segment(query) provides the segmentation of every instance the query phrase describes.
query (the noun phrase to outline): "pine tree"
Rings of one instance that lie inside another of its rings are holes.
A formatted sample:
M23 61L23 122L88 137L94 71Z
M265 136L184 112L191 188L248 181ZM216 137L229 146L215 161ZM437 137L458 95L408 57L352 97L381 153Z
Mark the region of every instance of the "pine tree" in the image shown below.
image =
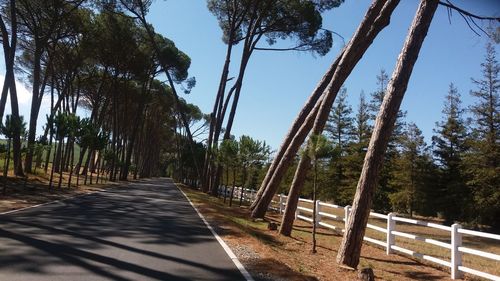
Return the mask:
M438 163L440 170L440 174L438 186L441 199L439 203L440 208L447 222L450 223L456 220L465 220L470 200L470 193L466 183L463 160L464 154L467 150L467 133L463 116L464 110L461 106L461 97L456 87L451 83L449 87L449 91L446 97L443 112L444 116L443 121L437 123L437 129L434 130L435 134L432 138L434 155Z
M363 164L364 159L372 131L372 127L369 122L370 120L370 113L369 106L364 93L363 90L360 94L359 102L355 117L353 121L353 128L352 139L347 149L347 154L344 158L345 176L345 184L339 188L337 199L337 203L343 205L348 205L352 203L357 183L359 179Z
M347 155L348 151L347 150L350 143L351 143L354 129L352 113L352 108L347 101L347 92L346 88L342 88L330 113L328 121L325 130L327 134L334 146L333 156L330 162L330 169L328 179L331 188L324 190L324 195L328 198L335 198L338 194L338 190L346 188L346 180L344 163L344 159Z
M378 112L383 101L386 90L387 85L389 81L389 77L385 70L381 69L379 75L378 73L376 77L377 81L377 89L376 91L371 93L371 102L369 106L372 115L372 119L375 119L377 112Z
M391 201L392 209L399 212L408 213L411 217L418 205L421 205L423 187L425 174L425 168L428 163L425 154L426 146L422 132L414 123L409 123L406 127L404 135L402 139L402 149L400 157L396 159L392 178L390 184L397 190L389 195Z
M355 120L355 136L357 144L358 144L366 149L368 147L368 143L371 135L372 127L369 123L370 118L369 105L366 100L363 90L360 94L360 99Z
M339 146L342 151L345 149L346 145L350 142L352 138L353 129L352 107L348 104L347 97L347 90L344 86L340 91L337 97L334 105L331 110L325 130L328 135L331 139L333 143Z
M471 151L467 155L467 171L470 177L468 184L473 191L475 204L477 207L477 217L473 220L479 223L491 225L496 228L500 228L500 222L498 219L500 216L500 173L499 163L500 155L500 116L499 112L500 102L499 97L500 81L498 76L500 67L496 58L495 48L490 41L486 46L486 52L485 61L481 63L482 77L480 80L471 79L476 86L476 90L470 92L476 101L470 108L473 117L473 124L471 142Z

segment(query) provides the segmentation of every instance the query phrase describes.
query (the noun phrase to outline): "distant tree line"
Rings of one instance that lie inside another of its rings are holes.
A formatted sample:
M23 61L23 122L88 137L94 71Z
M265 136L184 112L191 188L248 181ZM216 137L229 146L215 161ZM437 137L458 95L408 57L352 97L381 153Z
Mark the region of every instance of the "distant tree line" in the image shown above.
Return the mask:
M6 176L12 158L15 175L22 176L42 171L50 177L50 187L58 175L60 188L64 173L68 173L67 186L71 187L73 174L88 176L105 177L111 180L126 180L129 176L133 178L185 173L182 167L193 166L193 161L203 161L202 145L193 141L191 129L203 134L206 117L197 106L188 103L177 95L176 87L180 87L187 93L195 84L194 78L188 78L188 72L191 62L190 57L178 49L172 41L154 32L153 28L134 13L140 10L145 14L150 2L61 0L41 1L29 0L5 1L1 2L0 18L6 73L0 101L0 120L3 120L8 95L10 95L12 114L5 116L1 132L8 141L3 150L6 156L4 172ZM15 81L16 77L26 83L32 91L30 115L26 118L20 115ZM49 113L45 118L39 116L43 98L49 101ZM42 130L36 130L40 119L46 122ZM86 117L82 117L82 112L87 112ZM162 82L166 76L168 82Z
M498 75L500 68L493 43L487 43L485 60L481 65L482 77L472 79L474 87L469 93L474 104L468 107L462 105L460 93L452 82L449 86L442 112L442 119L436 123L431 144L426 143L421 131L415 123L407 120L405 111L400 111L386 153L383 166L375 192L373 209L380 212L394 211L412 216L416 214L426 216L440 216L450 223L457 221L470 223L476 226L481 225L492 226L498 229L500 213L500 169L498 165L500 140L500 104L499 97L500 81ZM319 174L321 185L319 197L323 200L330 200L341 205L351 205L372 131L376 114L381 105L389 78L385 71L381 70L377 77L377 89L370 94L368 101L364 92L360 94L358 106L354 110L347 100L347 88L342 88L330 112L324 134L335 147L329 161L323 162ZM301 196L312 197L312 181L308 178ZM291 178L290 172L286 179L281 185L281 190L287 192Z

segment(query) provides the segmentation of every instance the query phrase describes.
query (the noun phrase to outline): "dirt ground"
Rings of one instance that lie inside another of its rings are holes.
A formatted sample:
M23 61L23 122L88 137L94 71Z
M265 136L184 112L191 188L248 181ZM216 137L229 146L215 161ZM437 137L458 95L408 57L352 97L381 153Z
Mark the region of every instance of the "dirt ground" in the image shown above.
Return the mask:
M296 222L291 238L278 235L276 231L271 231L267 229L268 222L281 223L278 214L269 213L265 220L256 221L250 220L247 206L239 207L235 205L229 207L220 199L214 198L193 189L179 185L218 233L227 243L256 280L292 280L358 280L356 271L340 267L335 261L337 253L342 237L334 232L320 228L317 237L318 245L316 254L311 254L311 226L301 221ZM64 184L61 189L55 188L49 189L46 178L31 177L27 180L20 178L9 177L7 181L1 183L7 185L6 195L2 195L0 186L0 213L51 201L93 192L103 189L113 187L116 183L95 184L90 186L82 185L68 189ZM359 268L372 268L375 274L376 280L450 280L449 269L443 268L398 255L386 255L384 250L364 243Z
M207 196L199 191L183 186L179 186L188 195L198 209L232 249L244 265L257 280L358 280L358 272L341 267L335 261L338 247L342 239L340 235L324 229L319 229L317 253L311 254L311 226L299 221L295 224L292 237L285 237L278 235L276 231L267 230L268 222L280 223L278 214L269 214L264 221L253 221L249 219L249 212L247 207L229 207L223 204L222 200ZM386 255L385 250L364 243L362 250L362 257L358 268L373 268L376 280L450 280L449 270L422 263L420 261L397 255Z
M80 180L80 185L76 188L76 178L73 176L71 188L67 188L67 175L65 175L61 188L57 188L57 178L53 188L49 188L48 181L47 179L43 177L30 175L29 178L8 177L5 182L4 177L0 178L0 213L44 203L93 192L115 186L116 183L102 183L90 185L83 185L83 180L81 176ZM6 186L6 190L5 195L2 193L4 186Z

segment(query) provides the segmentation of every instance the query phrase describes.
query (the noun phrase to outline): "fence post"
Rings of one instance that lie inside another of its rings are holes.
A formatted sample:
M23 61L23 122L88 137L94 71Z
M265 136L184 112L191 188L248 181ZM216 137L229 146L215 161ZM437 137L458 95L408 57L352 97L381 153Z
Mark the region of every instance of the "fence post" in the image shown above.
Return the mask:
M451 278L454 279L460 279L462 276L461 272L459 271L458 267L462 265L462 255L458 248L462 246L462 236L458 231L461 227L461 225L455 223L451 227Z
M391 248L392 244L393 246L395 242L395 235L391 232L395 230L395 220L393 220L393 216L394 214L392 212L387 215L387 226L386 231L387 229L386 238L386 254L388 255L392 253L393 252Z
M319 227L319 223L321 220L321 215L319 214L320 212L320 200L316 200L315 204L316 206L316 227Z
M348 205L344 207L344 213L345 225L344 229L347 230L348 224L348 220L350 213L350 207L352 206Z
M279 211L280 216L283 212L283 198L282 194L279 194L279 209L278 207Z
M300 201L299 202L297 203L297 207L295 211L295 220L299 219L298 218L299 212L299 207L298 209L299 205L298 205ZM298 199L300 200L300 198Z

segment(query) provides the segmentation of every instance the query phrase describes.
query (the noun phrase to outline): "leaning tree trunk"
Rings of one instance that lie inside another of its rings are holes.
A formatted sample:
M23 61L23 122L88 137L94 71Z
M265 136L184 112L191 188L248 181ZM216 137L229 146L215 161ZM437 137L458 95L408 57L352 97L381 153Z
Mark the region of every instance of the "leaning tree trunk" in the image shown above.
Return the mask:
M8 95L9 85L8 81L10 80L10 72L7 72L4 79L2 91L0 98L0 120L3 120L3 117L5 110L7 98ZM6 49L4 46L5 57L7 57L10 51L5 51L9 49ZM7 62L7 58L5 59Z
M420 4L408 34L402 50L400 54L385 96L376 120L375 126L365 158L361 175L358 184L351 213L348 219L348 224L337 257L337 263L356 268L359 262L362 244L372 203L372 199L388 142L393 130L398 111L409 81L413 68L439 2L439 0L422 0Z
M63 178L63 158L64 142L64 138L61 138L59 148L61 148L61 152L59 158L58 156L59 162L59 176L58 189L61 189Z
M123 169L119 179L122 181L127 181L128 179L129 170L131 163L132 155L134 152L134 147L138 134L139 128L141 123L143 123L143 118L144 114L143 114L145 106L145 102L143 99L140 103L138 110L137 108L137 113L135 118L134 129L133 129L130 137L129 142L124 153L126 153L125 161L123 161Z
M218 141L221 128L231 97L233 98L232 103L227 121L223 138L225 140L230 139L231 135L230 135L236 112L239 99L241 92L244 76L250 57L252 53L252 48L249 44L249 39L245 40L245 45L241 60L240 65L238 76L235 84L227 95L225 103L220 115L217 119L218 121L218 125L216 125L215 133L213 141L216 143ZM217 190L222 172L222 168L221 165L216 165L213 163L209 163L209 172L213 170L214 173L213 176L209 174L212 178L209 182L209 186L208 188L211 195L216 196Z
M72 178L74 167L74 140L72 141L73 145L71 146L70 157L70 164L69 162L70 168L69 173L68 186L67 184L68 189L71 188L71 184ZM36 165L35 168L36 170Z
M399 0L391 0L387 1L379 0L375 0L372 4L366 14L364 19L353 37L342 53L340 59L333 76L321 98L316 103L316 104L292 139L270 178L266 187L261 187L261 197L256 200L253 205L252 218L262 218L265 214L274 194L275 194L286 171L291 164L298 150L309 132L314 125L314 120L321 122L325 115L327 119L329 109L335 98L338 91L345 81L357 63L371 44L380 31L389 24L391 14L399 2ZM316 119L317 112L319 115L318 119Z
M39 42L39 38L34 40L35 47L33 59L33 71L32 76L33 80L32 87L32 98L30 116L28 135L27 146L27 152L25 160L25 169L27 173L31 173L36 134L37 123L41 102L42 96L40 96L41 76L41 60L43 51L40 47Z
M18 101L17 92L15 81L14 66L15 61L14 61L17 43L17 21L16 4L15 0L10 0L11 33L10 44L10 48L4 51L9 51L8 59L5 63L6 73L6 79L8 76L9 80L3 82L9 84L11 102L11 112L13 118L20 118ZM21 145L20 132L16 130L13 135L12 140L13 152L14 172L16 176L24 176L21 160ZM5 26L2 23L2 31L6 30ZM5 39L7 37L1 36ZM5 41L4 44L5 47Z
M7 184L8 168L9 169L10 156L11 138L8 138L7 145L7 149L5 157L4 167L3 178L3 189L2 193L5 197L6 194Z
M229 43L227 47L225 61L220 79L219 86L216 98L211 115L210 123L208 140L203 169L202 190L204 192L208 191L209 177L209 167L211 164L214 156L213 153L214 146L217 142L217 140L214 140L215 128L218 121L216 117L217 116L217 112L222 106L224 94L226 90L227 82L229 73L229 69L231 58L233 44ZM229 42L233 42L234 32L229 33ZM231 24L235 25L233 22Z
M14 172L16 176L24 176L22 164L21 149L21 136L19 130L15 130L13 134L13 152ZM12 118L20 119L19 110L18 104L17 93L14 76L12 74L10 84L10 88L11 106Z
M317 199L316 195L317 189L317 159L318 158L314 159L314 170L313 191L313 207L312 236L312 253L316 253L316 241L317 221Z
M55 168L55 172L58 173L62 170L61 160L63 152L63 146L60 141L58 145L56 151L55 149L55 153L57 156L54 161L53 164Z
M322 78L311 95L294 121L285 138L276 156L271 164L259 189L256 195L256 199L251 206L251 209L253 209L261 198L263 192L267 186L271 177L273 176L276 170L276 166L281 160L285 152L293 138L296 134L300 127L304 122L306 118L310 113L313 109L316 104L321 97L329 82L333 76L335 70L342 55L342 52L330 67L326 73Z
M298 181L304 182L306 178L309 169L311 165L310 157L303 155L300 160L299 165L306 165L308 166L301 169L297 168L292 183L292 187L289 191L286 203L281 225L279 230L279 234L286 236L290 236L293 228L293 224L295 219L295 213L297 208L300 195L300 188L293 188L295 186L299 186Z
M55 145L56 146L54 150L53 161L52 161L50 177L49 182L49 188L50 190L53 186L53 180L55 168L55 164L54 164L56 160L57 153L55 153L55 152L60 144L60 143L58 144L56 140Z

